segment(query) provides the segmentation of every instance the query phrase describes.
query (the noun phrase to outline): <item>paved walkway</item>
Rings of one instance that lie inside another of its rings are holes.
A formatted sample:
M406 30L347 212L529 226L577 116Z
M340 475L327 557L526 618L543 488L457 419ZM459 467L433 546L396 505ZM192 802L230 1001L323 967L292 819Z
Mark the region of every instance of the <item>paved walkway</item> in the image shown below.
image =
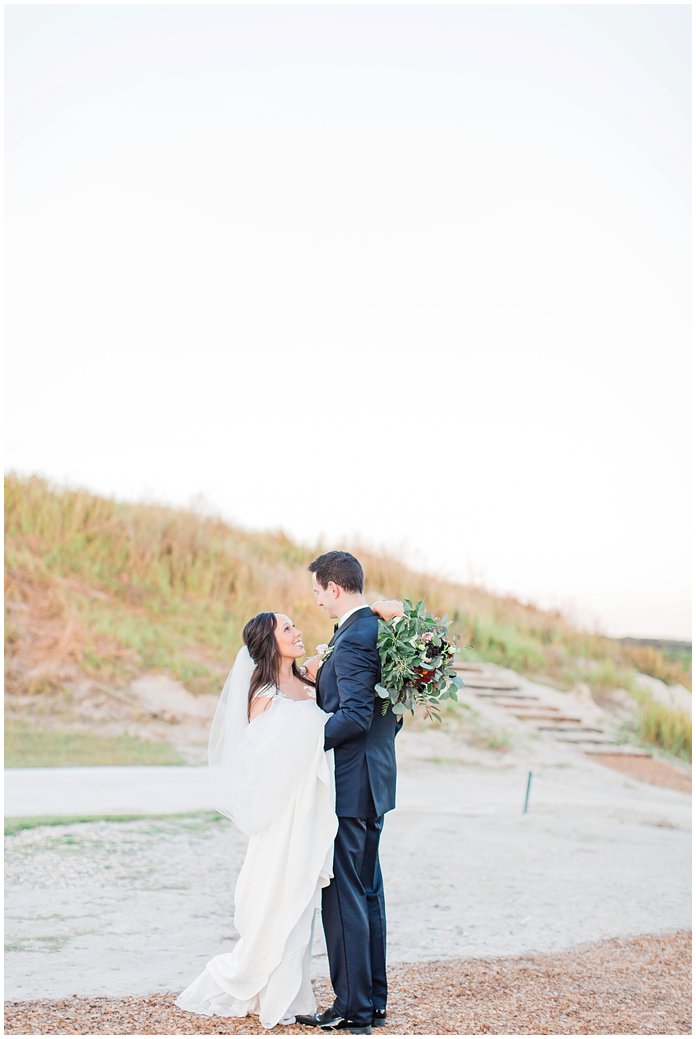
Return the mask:
M154 814L206 810L212 808L207 768L172 766L51 768L5 769L5 817L96 815L107 814Z
M5 770L5 817L68 816L120 814L170 814L213 810L206 767L151 766ZM592 763L580 761L573 770L547 763L534 767L530 793L530 811L565 806L579 810L621 811L624 817L646 818L652 812L676 813L681 823L688 818L690 798L612 773ZM444 765L427 769L429 778L423 786L423 765L399 774L398 807L438 812L486 813L497 808L522 811L529 771L520 763L503 769Z

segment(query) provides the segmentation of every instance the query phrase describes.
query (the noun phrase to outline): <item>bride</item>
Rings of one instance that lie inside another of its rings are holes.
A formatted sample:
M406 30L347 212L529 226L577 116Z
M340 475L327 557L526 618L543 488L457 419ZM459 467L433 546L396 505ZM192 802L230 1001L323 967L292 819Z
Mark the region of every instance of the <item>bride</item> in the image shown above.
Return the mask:
M249 837L248 850L236 883L234 924L240 938L232 951L213 956L202 973L175 1000L177 1007L201 1015L237 1016L258 1015L263 1028L293 1023L296 1014L313 1014L317 1008L311 984L311 954L316 912L321 908L321 891L332 879L333 845L338 825L334 807L333 750L324 751L324 727L330 716L315 704L312 679L320 660L313 656L301 670L296 662L305 652L302 635L286 615L264 611L248 621L243 631L243 643L225 684L211 727L209 752L215 807ZM388 603L374 604L373 611L389 619Z

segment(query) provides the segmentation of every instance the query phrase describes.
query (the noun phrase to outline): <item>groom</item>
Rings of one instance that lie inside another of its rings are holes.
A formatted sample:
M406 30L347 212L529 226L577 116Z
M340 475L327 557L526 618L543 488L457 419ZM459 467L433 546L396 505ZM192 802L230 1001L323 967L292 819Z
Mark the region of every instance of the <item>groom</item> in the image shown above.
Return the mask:
M332 1029L346 1029L355 1034L371 1034L372 1027L386 1022L387 985L386 968L386 923L383 885L378 850L385 813L395 807L396 767L394 740L399 725L393 711L383 715L374 688L380 677L380 661L376 645L378 620L363 596L364 578L362 566L350 552L332 551L320 556L309 565L316 602L336 621L329 655L318 671L316 683L317 702L324 711L333 713L325 727L325 750L334 749L336 797L336 811L339 825L334 847L333 881L323 890L322 911L335 1002L330 1009L312 1016L296 1016L297 1023Z

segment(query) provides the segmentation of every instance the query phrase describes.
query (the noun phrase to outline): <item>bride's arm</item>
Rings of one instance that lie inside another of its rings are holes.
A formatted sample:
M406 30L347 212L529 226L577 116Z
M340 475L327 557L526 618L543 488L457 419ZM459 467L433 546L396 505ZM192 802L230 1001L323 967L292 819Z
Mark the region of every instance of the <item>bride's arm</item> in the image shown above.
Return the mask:
M252 703L249 712L249 720L251 721L266 711L270 706L272 702L272 697L266 696L256 696Z
M404 610L402 601L397 600L379 600L371 605L372 611L382 619L388 622L395 618L400 618L403 614Z
M316 681L316 676L322 661L319 655L306 658L306 659L299 669L304 678L305 678L314 684Z

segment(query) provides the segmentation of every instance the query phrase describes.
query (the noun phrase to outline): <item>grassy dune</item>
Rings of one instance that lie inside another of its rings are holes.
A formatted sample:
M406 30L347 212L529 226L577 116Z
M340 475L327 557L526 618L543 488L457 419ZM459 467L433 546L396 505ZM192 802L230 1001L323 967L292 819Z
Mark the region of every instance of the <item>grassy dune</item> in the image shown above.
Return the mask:
M53 487L39 477L23 478L10 474L5 481L6 578L6 686L11 702L29 704L36 729L41 729L42 704L51 702L86 679L112 690L124 688L133 677L148 671L168 673L195 693L218 690L240 640L242 627L248 618L263 609L285 610L303 630L308 648L327 639L326 619L313 603L306 565L323 546L298 545L281 533L258 533L236 528L220 520L157 505L122 503L79 490ZM574 627L560 612L543 610L514 598L497 596L478 586L457 584L411 570L399 560L352 545L366 567L368 599L382 595L424 599L436 614L448 614L470 660L488 660L569 689L582 680L596 693L622 687L641 704L641 735L671 753L690 756L691 726L689 717L654 705L635 683L636 671L690 687L690 651L616 641Z

